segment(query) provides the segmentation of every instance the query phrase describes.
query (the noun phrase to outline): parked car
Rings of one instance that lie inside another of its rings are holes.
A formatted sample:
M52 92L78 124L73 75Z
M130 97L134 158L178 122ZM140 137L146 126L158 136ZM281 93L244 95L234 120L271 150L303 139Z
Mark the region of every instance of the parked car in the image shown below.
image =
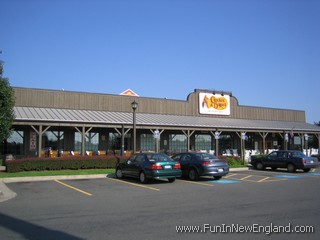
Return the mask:
M180 153L173 156L172 159L180 163L183 176L190 178L189 179L194 181L199 179L200 176L212 176L217 180L229 173L229 166L226 161L222 159L218 159L215 155L206 153L196 152L183 152L185 153Z
M167 155L163 153L140 153L134 155L124 162L117 164L116 169L116 174L115 172L117 178L128 177L138 178L141 183L145 183L150 179L168 179L169 182L174 182L177 177L181 177L181 168L179 163L173 160Z
M274 171L278 168L286 168L288 172L294 172L298 169L302 169L305 172L309 172L311 168L316 168L318 165L318 159L314 157L308 157L300 151L292 150L283 150L281 151L274 151L266 156L262 157L255 156L251 156L251 160L249 161L255 169L262 170L268 167L272 168Z

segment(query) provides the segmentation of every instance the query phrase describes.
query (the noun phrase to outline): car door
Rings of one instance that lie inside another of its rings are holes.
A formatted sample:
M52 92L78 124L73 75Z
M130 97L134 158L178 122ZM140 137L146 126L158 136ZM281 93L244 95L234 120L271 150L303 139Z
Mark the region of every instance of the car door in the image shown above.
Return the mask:
M135 161L136 155L134 155L130 157L125 163L122 168L123 175L128 176L132 176L134 175Z
M264 158L262 158L262 162L265 167L276 167L277 163L275 162L277 162L278 152L275 151L271 153Z
M132 167L132 176L138 178L141 170L144 168L143 166L146 156L145 158L145 154L138 154Z
M277 162L277 167L280 168L285 168L287 167L288 159L289 155L288 157L288 152L280 152L278 153Z
M190 166L192 158L191 154L187 153L184 154L183 153L180 159L180 161L181 169L184 175L188 174L188 170Z

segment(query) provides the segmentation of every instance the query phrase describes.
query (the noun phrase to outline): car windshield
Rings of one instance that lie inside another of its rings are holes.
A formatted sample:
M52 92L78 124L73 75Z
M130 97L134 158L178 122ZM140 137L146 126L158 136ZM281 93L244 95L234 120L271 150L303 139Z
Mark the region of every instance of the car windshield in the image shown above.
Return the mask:
M198 160L205 160L203 161L209 160L213 160L218 158L214 155L205 153L196 153L195 155Z
M169 161L173 161L168 155L164 154L148 154L147 157L150 161L164 162Z
M297 157L302 158L307 156L302 152L298 151L296 151L291 153L292 155L292 157Z

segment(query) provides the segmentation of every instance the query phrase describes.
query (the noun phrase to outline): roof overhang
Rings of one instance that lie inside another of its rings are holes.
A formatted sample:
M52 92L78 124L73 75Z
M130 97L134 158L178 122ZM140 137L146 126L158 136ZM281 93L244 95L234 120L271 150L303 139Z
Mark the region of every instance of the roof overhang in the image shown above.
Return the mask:
M141 113L136 113L136 124L137 128L154 128L173 130L189 130L216 131L214 130L225 131L272 132L279 132L290 131L308 133L320 134L320 127L318 126L302 122L271 121L225 118L217 117L168 115ZM102 127L122 127L120 126L132 127L133 115L131 112L119 112L97 111L48 108L26 107L14 107L15 116L14 125L38 125L61 126L79 126Z

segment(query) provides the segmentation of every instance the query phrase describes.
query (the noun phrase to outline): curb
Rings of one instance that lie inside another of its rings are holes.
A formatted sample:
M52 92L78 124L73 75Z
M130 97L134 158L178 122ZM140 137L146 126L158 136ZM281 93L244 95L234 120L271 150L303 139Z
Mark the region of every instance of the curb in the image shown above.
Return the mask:
M107 174L94 174L90 175L69 175L63 176L65 175L59 176L46 176L28 177L18 177L6 178L2 178L2 181L5 183L21 182L40 181L60 180L68 180L87 179L91 179L106 178Z

